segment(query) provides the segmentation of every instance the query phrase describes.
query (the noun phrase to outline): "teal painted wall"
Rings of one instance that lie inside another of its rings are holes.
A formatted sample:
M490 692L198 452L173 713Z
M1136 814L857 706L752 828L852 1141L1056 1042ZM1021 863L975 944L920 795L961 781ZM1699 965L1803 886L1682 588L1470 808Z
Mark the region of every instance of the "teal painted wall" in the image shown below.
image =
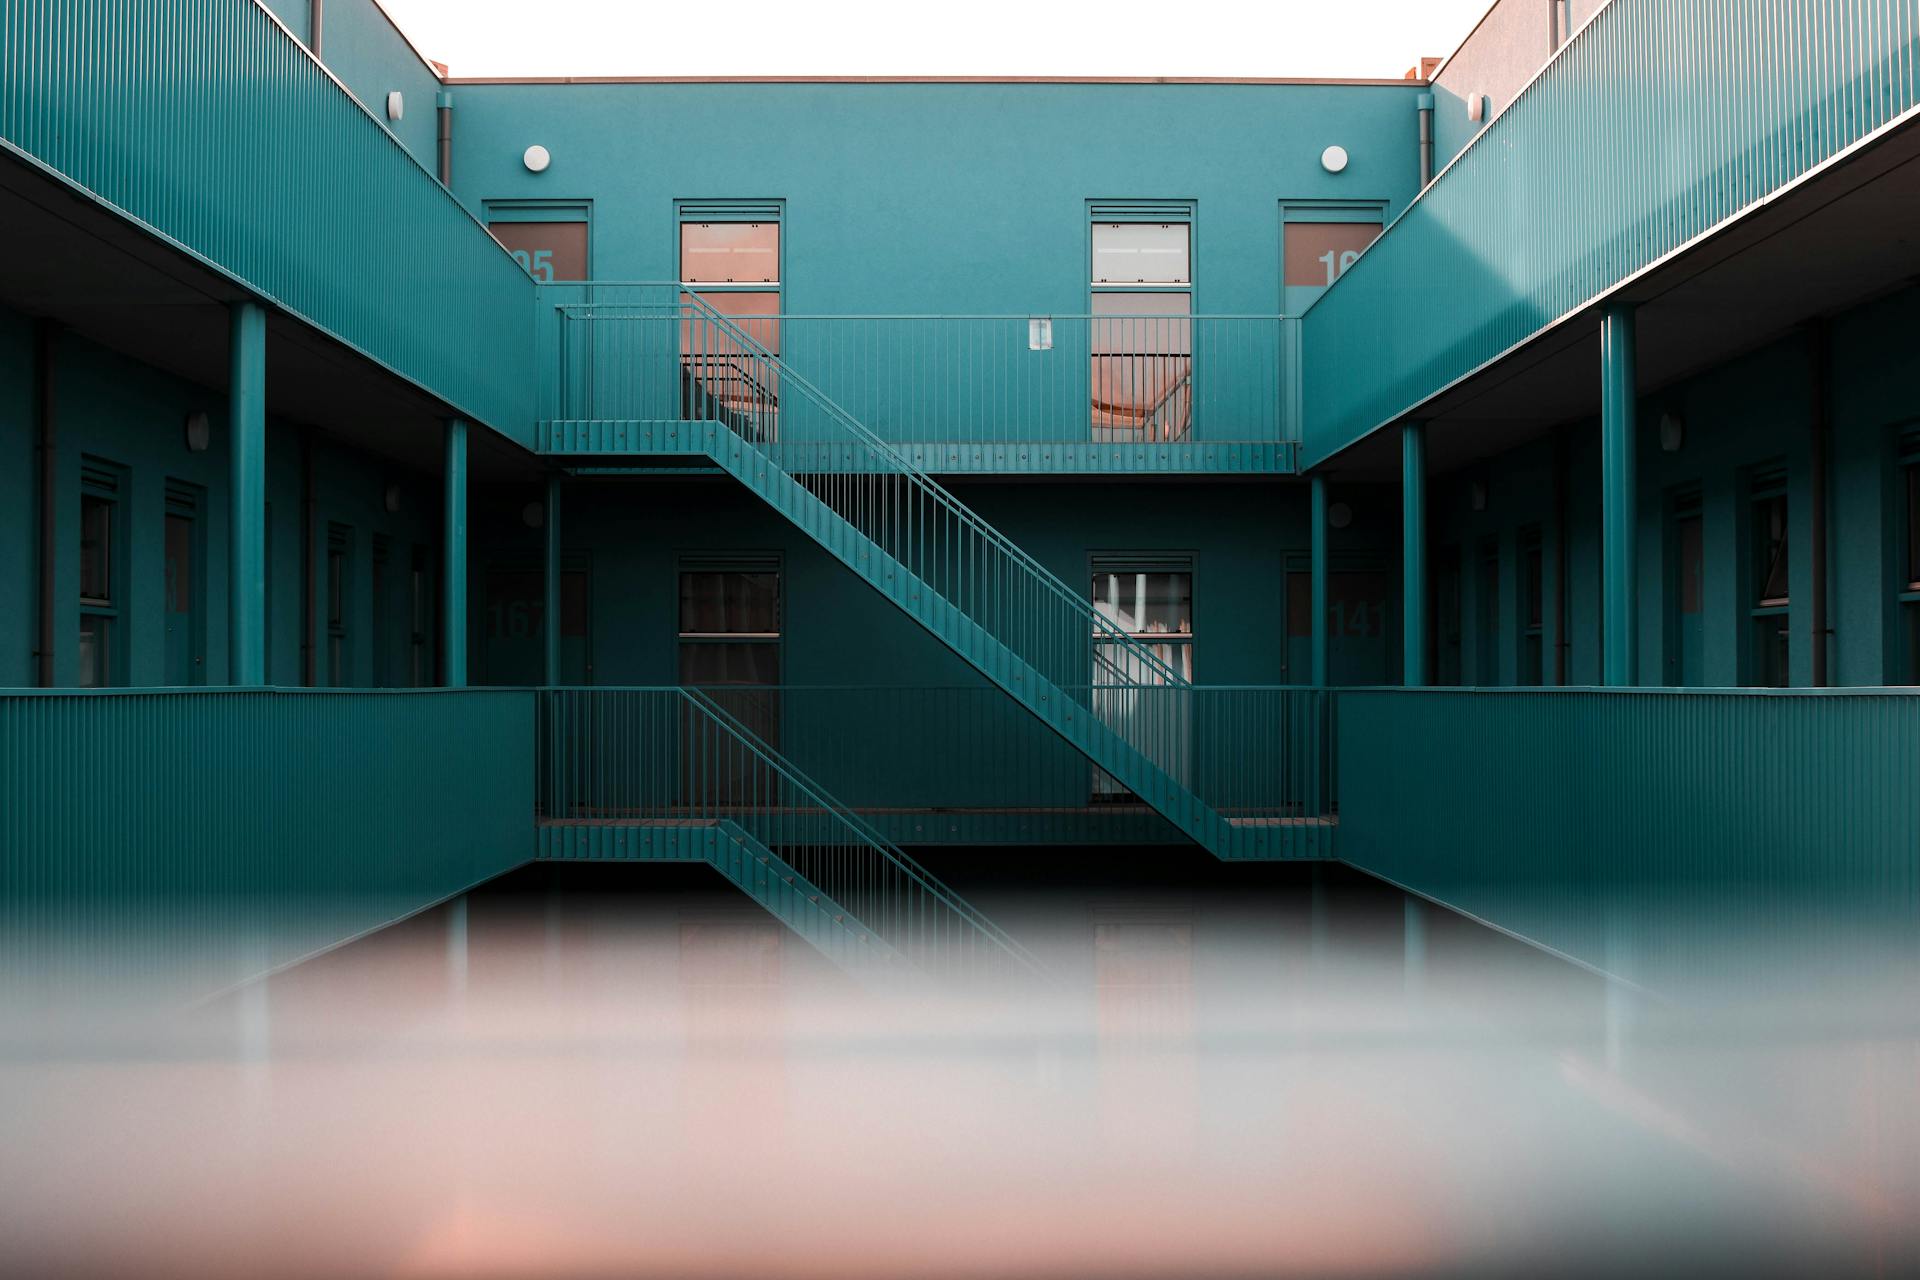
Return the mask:
M455 191L473 210L497 199L591 200L593 275L604 280L669 280L677 277L675 200L785 200L785 310L794 313L1082 313L1088 309L1088 200L1195 200L1195 311L1205 313L1274 313L1280 305L1280 201L1317 199L1385 202L1390 217L1410 198L1416 179L1415 86L1238 85L854 84L455 85ZM1347 147L1352 164L1338 176L1323 171L1318 156L1333 142ZM525 170L520 157L535 142L552 152L552 167L538 176Z
M203 541L205 656L200 683L219 685L227 680L227 441L225 397L63 332L56 340L57 445L59 456L55 596L56 679L63 686L77 679L79 514L82 460L94 457L125 469L127 485L119 510L127 531L120 600L128 685L154 686L166 683L164 627L165 569L163 535L168 480L198 486ZM390 539L388 647L403 644L405 571L414 544L437 550L440 535L437 480L320 438L315 445L315 634L324 641L324 558L329 524L351 529L355 568L348 607L357 684L370 682L373 656L372 538L377 533ZM38 516L32 322L0 308L0 512L0 687L35 684ZM302 506L300 427L277 418L268 422L269 580L269 680L277 685L300 683L300 526ZM184 423L195 410L210 414L211 446L199 454L186 448ZM389 514L383 505L389 484L400 488L400 511ZM405 683L406 664L394 660L387 683ZM325 683L325 662L316 663L317 682Z

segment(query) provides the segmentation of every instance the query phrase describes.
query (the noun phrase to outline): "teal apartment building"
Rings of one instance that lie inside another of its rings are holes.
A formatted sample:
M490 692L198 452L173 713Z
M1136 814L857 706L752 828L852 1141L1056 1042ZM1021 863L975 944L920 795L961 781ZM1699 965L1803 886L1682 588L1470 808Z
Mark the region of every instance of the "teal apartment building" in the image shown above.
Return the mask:
M1020 968L1025 949L919 862L923 848L1129 846L1232 860L1338 860L1598 966L1610 963L1609 895L1624 885L1851 895L1911 922L1920 893L1920 21L1910 0L1498 0L1453 56L1387 81L466 80L426 62L372 0L17 0L0 23L0 896L15 920L111 934L135 900L198 921L324 899L347 907L287 930L263 965L402 916L536 860L703 861L849 968Z

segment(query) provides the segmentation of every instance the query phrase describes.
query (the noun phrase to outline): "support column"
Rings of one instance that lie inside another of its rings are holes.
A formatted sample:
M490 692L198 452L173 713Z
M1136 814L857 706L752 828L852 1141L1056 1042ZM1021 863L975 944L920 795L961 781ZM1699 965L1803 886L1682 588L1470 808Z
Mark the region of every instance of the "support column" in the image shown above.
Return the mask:
M1603 531L1603 680L1607 686L1630 686L1636 683L1637 615L1635 553L1637 538L1636 482L1635 359L1635 322L1631 305L1606 306L1601 319L1601 430Z
M1408 686L1423 686L1428 682L1426 633L1427 585L1425 424L1409 423L1402 426L1403 480L1403 683Z
M545 504L545 571L544 575L545 603L543 632L545 645L544 681L550 688L563 683L561 659L562 585L561 475L556 471L548 477Z
M229 682L237 687L265 685L266 507L265 374L266 314L261 304L245 300L230 306L229 430Z
M1325 688L1328 677L1328 543L1327 483L1324 473L1315 472L1311 477L1310 590L1312 618L1311 629L1311 679L1315 688Z
M468 486L467 467L467 422L454 417L445 424L443 571L444 683L448 687L464 687L467 682L467 521Z

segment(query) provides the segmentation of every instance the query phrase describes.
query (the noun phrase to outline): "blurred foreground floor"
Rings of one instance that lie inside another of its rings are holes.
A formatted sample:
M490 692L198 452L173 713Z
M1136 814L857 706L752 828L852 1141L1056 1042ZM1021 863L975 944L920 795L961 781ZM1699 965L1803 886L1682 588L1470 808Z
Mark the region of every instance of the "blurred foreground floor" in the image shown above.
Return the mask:
M1714 1004L1678 1003L1624 987L1343 871L1275 867L1166 880L1153 875L983 876L962 890L1039 954L1055 981L1035 990L937 990L884 1000L861 991L703 868L540 868L183 1013L11 1019L0 1060L0 1251L6 1274L188 1276L1038 1276L1912 1274L1920 1199L1920 1026L1912 977L1864 959L1846 989L1745 992Z

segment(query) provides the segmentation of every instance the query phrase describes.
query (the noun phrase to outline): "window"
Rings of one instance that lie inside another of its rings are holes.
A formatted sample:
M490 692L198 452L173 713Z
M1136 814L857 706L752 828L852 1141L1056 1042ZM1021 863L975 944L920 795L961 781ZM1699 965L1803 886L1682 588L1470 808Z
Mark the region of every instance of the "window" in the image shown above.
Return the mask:
M1105 442L1166 441L1187 438L1192 423L1192 244L1190 207L1158 218L1104 216L1096 209L1091 229L1090 407L1093 440Z
M509 561L486 568L482 589L484 625L480 636L479 665L485 683L497 685L536 685L548 683L545 648L548 620L546 613L547 581L544 564ZM560 666L556 684L580 687L590 683L588 569L584 556L566 555L560 573Z
M1193 580L1191 557L1168 560L1094 560L1090 595L1098 617L1148 650L1153 661L1115 640L1094 642L1092 707L1096 715L1178 782L1189 775L1189 708L1184 700L1149 695L1139 687L1170 684L1169 673L1191 684L1194 670ZM1100 799L1123 798L1129 794L1116 780L1096 768L1093 777L1093 796Z
M489 230L535 280L544 283L590 279L590 205L584 201L488 201L484 207Z
M327 651L327 684L332 687L346 687L352 681L350 619L352 529L344 525L330 524L328 530L325 585Z
M681 341L687 393L686 415L697 420L715 417L761 438L773 437L778 398L776 372L767 361L756 359L751 347L757 346L776 358L781 352L782 266L782 212L778 205L701 206L683 205L679 209L677 255L680 281L727 322L704 321L691 313L683 326Z
M1667 600L1666 633L1666 683L1678 687L1696 687L1704 683L1704 542L1700 491L1691 488L1671 499L1667 540L1667 570L1665 575Z
M1519 606L1518 684L1537 686L1544 683L1543 604L1544 591L1542 535L1539 525L1522 528L1519 537Z
M105 687L124 683L124 655L121 651L121 567L124 562L124 540L119 499L126 482L123 468L89 458L83 460L80 520L80 606L77 683L82 687Z
M777 559L745 559L727 564L683 564L679 578L679 680L682 685L711 688L723 706L769 744L778 744L777 700L766 691L781 681L782 616L781 575Z
M1784 471L1773 470L1755 476L1751 484L1749 522L1750 584L1748 668L1746 684L1783 688L1790 683L1789 652L1790 585L1788 505Z
M1382 231L1386 206L1378 202L1289 201L1281 207L1281 311L1292 316L1302 313L1350 268Z
M1905 436L1902 447L1900 476L1904 493L1904 537L1900 555L1900 571L1897 577L1897 614L1902 635L1903 663L1902 683L1920 686L1920 430Z

